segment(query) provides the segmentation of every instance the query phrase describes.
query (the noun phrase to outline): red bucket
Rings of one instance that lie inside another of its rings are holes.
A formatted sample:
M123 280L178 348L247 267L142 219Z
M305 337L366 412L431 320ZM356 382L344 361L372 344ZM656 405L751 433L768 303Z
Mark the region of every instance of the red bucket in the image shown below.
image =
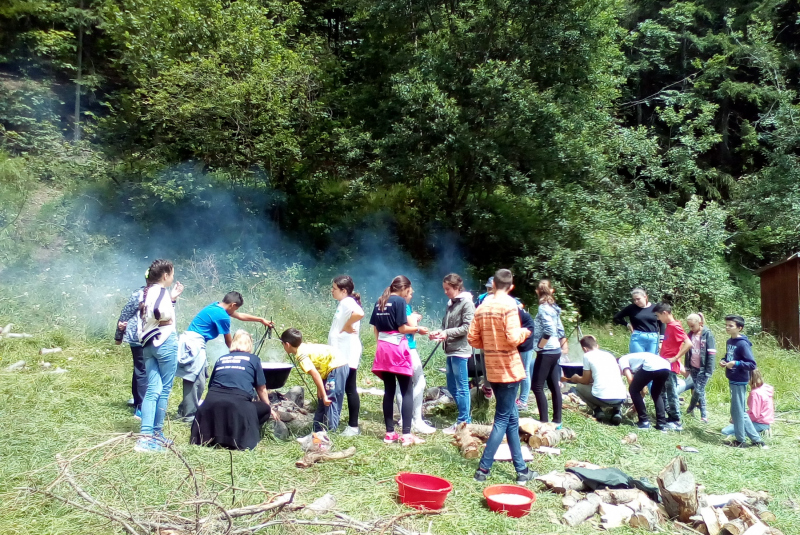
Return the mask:
M434 476L418 473L412 473L402 472L395 477L398 487L398 491L401 503L419 509L441 509L448 494L452 491L452 484L445 479Z
M533 504L536 500L536 493L518 485L492 485L484 489L483 493L489 507L493 512L504 513L511 517L518 518L528 515ZM494 496L503 494L507 495L511 494L526 499L525 503L516 504L504 503L495 499Z

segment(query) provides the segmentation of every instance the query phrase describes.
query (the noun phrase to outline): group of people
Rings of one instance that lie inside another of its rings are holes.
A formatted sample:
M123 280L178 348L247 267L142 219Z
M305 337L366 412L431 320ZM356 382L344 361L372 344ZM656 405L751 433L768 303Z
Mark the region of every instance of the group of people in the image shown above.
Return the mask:
M651 428L642 393L647 388L655 406L657 430L681 430L678 376L692 377L693 389L688 414L697 408L704 423L708 421L704 388L715 368L716 343L701 314L689 315L687 334L667 303L650 304L643 289L634 289L632 303L613 318L631 329L630 352L619 359L600 349L596 338L586 335L579 341L584 354L582 372L563 376L561 365L568 353L568 343L550 280L541 280L535 289L539 302L535 318L510 293L514 288L512 271L501 269L487 282L487 292L479 297L477 309L459 274L448 274L441 283L448 301L440 328L422 326L422 316L411 307L414 290L408 277L395 276L372 308L369 320L377 344L371 371L383 381L384 442L410 446L426 442L419 436L437 432L421 415L426 384L423 365L416 349L415 336L424 336L443 345L447 388L457 407L456 422L442 432L452 434L460 423L471 423L470 359L474 359L483 392L496 398L494 424L475 477L479 482L487 479L498 446L507 438L519 484L536 476L523 462L519 434L519 411L527 408L529 391L533 391L541 422L551 420L544 385L551 391L552 421L561 427L561 382L575 383L576 391L598 418L619 426L628 393L637 412L639 429ZM174 306L183 288L178 282L173 289L174 268L169 261L155 260L146 274L146 285L134 293L120 316L116 339L130 344L134 362L132 403L142 424L136 451L157 452L172 443L162 435L167 402L175 375L183 379L183 396L178 417L192 424L191 443L241 449L253 448L258 442L262 425L276 416L270 407L261 361L253 352L253 339L242 329L231 336L231 318L273 326L268 320L239 312L244 300L236 291L199 311L184 334L176 335ZM298 329L288 328L279 337L286 353L294 356L300 370L312 377L318 401L313 424L313 433L337 432L346 399L349 417L341 435L358 436L360 403L356 382L362 354L360 323L366 316L352 278L344 274L332 280L331 295L338 302L326 344L308 343ZM734 445L763 444L760 433L772 422L771 387L762 382L739 316L726 317L727 353L718 365L726 368L732 396L730 428L722 431L735 435ZM207 374L205 343L221 335L231 352L218 359L208 381L208 393L201 405ZM746 384L751 383L750 412L745 411ZM396 403L400 411L399 434L394 419Z

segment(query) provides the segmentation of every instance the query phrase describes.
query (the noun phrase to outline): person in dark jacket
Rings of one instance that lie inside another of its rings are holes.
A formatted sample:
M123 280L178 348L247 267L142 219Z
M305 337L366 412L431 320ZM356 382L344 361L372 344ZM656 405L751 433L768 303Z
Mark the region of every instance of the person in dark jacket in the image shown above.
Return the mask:
M131 350L133 362L133 369L131 385L132 397L128 404L134 407L134 417L141 420L141 405L147 390L147 373L145 367L142 347L138 340L138 315L139 305L142 300L145 285L133 292L120 314L115 335L115 344L127 343Z
M533 337L529 337L517 348L526 371L526 378L521 381L519 396L516 402L518 410L528 410L528 400L531 389L531 383L533 374L534 358L534 341ZM518 306L521 326L533 332L535 328L534 318L525 310L521 302Z
M751 349L752 345L747 336L742 333L745 323L744 319L737 315L729 315L725 317L726 325L726 332L730 337L726 344L726 355L718 364L725 369L731 393L731 417L734 428L735 440L726 444L735 447L747 447L745 436L751 440L754 445L763 446L763 441L752 425L746 425L746 392L750 377L750 372L756 369L756 363Z
M649 302L646 292L641 288L636 288L631 291L632 303L621 310L612 317L615 324L626 326L631 333L629 348L630 353L646 352L658 354L659 333L663 333L663 328L658 320L653 309L655 305Z
M237 450L254 449L260 440L260 428L272 417L277 419L270 406L262 364L258 356L252 354L253 342L249 332L238 329L231 342L230 353L219 358L215 364L209 383L208 392L192 423L190 443L195 445L216 446ZM257 394L258 400L253 401L253 390Z
M691 376L693 387L691 399L686 413L691 415L695 407L699 407L702 423L708 423L705 391L706 385L712 376L717 353L714 335L704 324L704 317L702 313L688 315L687 322L690 331L689 337L693 347L685 354L684 366Z

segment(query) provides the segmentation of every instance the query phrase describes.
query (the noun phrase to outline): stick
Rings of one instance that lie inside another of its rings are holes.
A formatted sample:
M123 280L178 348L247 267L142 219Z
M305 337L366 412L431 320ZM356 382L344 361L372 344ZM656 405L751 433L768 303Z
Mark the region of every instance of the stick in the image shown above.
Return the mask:
M391 518L385 526L380 532L380 535L384 535L387 529L393 526L393 524L402 519L407 517L421 515L437 515L441 513L441 510L418 510L404 513Z
M323 462L333 460L338 460L352 457L356 451L356 447L351 447L346 450L339 452L329 453L331 452L317 453L306 453L301 459L296 462L296 466L299 468L307 468L318 462Z
M441 344L443 342L439 341L435 346L434 348L423 364L422 369L424 370L428 363L431 359Z

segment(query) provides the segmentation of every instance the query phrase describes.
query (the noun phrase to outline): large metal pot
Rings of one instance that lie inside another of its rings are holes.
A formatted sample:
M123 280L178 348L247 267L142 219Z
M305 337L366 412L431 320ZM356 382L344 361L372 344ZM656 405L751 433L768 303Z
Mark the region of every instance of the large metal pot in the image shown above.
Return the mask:
M267 362L262 362L262 368L264 372L266 383L266 388L272 390L283 387L287 381L293 367L292 364Z

